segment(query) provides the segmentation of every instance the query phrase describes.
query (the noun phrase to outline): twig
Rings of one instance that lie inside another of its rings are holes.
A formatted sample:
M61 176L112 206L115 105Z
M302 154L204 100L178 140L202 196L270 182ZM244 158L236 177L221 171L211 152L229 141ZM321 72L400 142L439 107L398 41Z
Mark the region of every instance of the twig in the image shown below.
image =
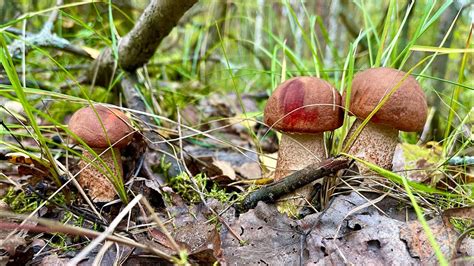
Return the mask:
M48 31L51 33L53 29L54 23L56 20L58 16L59 12L59 8L55 8L51 13L47 21L44 25L43 31ZM56 2L56 6L58 7L62 5L63 5L63 0L57 0Z
M56 35L56 34L49 32L40 31L40 32L26 37L25 39L18 39L12 42L8 47L10 53L13 58L20 58L22 53L22 49L23 43L26 43L26 47L25 53L28 53L32 47L39 47L54 48L89 59L94 59L88 52L81 48L72 44L67 40Z
M84 236L96 238L102 235L102 233L79 227L63 224L58 222L45 219L42 218L30 217L23 215L2 211L0 211L0 217L23 219L27 219L41 224L40 226L36 225L22 224L4 222L0 222L0 228L14 230L20 229L34 232L51 233L62 233L71 235ZM104 239L121 244L146 250L158 256L171 262L175 260L173 257L151 246L144 244L142 244L128 238L122 236L106 235Z
M70 261L69 260L68 265L77 265L81 261L98 245L103 241L106 240L106 237L112 234L121 221L134 206L139 202L143 195L139 194L124 208L110 224L104 232L103 232L97 237L95 239Z
M280 181L261 188L256 191L251 193L240 203L235 205L237 212L243 213L255 207L259 201L268 202L274 202L281 196L291 192L316 180L335 173L340 170L348 168L350 164L350 160L346 159L337 159L331 158L319 163L315 163L308 166L301 170L295 172Z
M447 161L448 166L449 165L457 166L468 165L474 165L474 156L461 156L463 157L457 156L455 156L451 158Z
M114 65L118 64L120 68L131 73L135 72L139 68L146 64L154 54L158 46L177 24L186 11L192 7L198 0L151 0L136 23L132 30L123 37L118 44L118 58L115 58L110 48L104 49L94 62L87 75L90 81L95 80L96 85L105 87L109 85L114 71Z
M43 83L39 81L35 80L26 80L26 87L32 88L36 88L36 87L42 90L53 91L54 89L54 88ZM0 84L3 85L12 85L10 80L6 79L0 78ZM0 68L0 74L2 74L4 73L3 69Z

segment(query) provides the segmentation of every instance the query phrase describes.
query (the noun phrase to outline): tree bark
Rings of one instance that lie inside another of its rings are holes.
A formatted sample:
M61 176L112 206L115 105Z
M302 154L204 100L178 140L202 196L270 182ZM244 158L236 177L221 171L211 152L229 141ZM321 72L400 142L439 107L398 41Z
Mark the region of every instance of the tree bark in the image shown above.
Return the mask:
M129 71L133 71L147 63L149 59L153 56L158 46L161 42L171 31L177 24L179 20L189 8L190 9L198 0L152 0L143 13L134 28L120 41L119 50L119 64L122 69Z

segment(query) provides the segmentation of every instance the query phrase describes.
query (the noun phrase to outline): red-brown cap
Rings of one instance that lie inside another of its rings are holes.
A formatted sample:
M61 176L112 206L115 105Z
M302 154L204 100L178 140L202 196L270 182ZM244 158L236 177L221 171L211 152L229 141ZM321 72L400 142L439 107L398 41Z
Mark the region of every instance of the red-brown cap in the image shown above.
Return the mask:
M301 133L318 133L333 130L341 126L343 121L343 113L340 107L341 103L341 95L327 82L321 79L313 77L296 77L286 81L279 85L270 97L266 105L264 112L264 121L267 125L284 132Z
M81 108L74 113L69 122L69 129L80 138L88 145L92 148L105 148L109 147L108 138L113 147L118 148L124 147L132 140L132 134L129 134L134 130L129 126L130 121L124 113L116 109L110 108L100 105L94 105L97 115L90 106ZM105 129L106 133L105 133L99 120L99 117Z
M401 84L395 92L374 116L370 121L374 123L387 125L402 131L412 132L421 130L426 122L427 114L427 104L425 94L417 81L412 76L408 76ZM405 77L406 73L395 69L382 67L380 68L372 68L356 74L352 82L350 111L356 116L363 119L367 117L373 110L384 96L388 93Z

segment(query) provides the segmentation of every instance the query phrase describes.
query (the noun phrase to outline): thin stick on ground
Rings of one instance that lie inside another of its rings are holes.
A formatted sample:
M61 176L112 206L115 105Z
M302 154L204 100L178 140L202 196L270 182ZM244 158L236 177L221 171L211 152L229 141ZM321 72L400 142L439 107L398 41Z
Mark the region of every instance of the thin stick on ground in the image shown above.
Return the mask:
M235 205L236 209L239 213L244 213L251 209L256 207L259 201L267 202L275 202L278 198L310 183L314 181L336 173L337 171L348 168L350 164L350 160L346 159L337 159L331 158L319 163L314 163L306 167L301 170L297 171L277 182L261 188L251 193L245 197L243 201Z
M10 212L0 211L0 217L21 219L22 220L27 219L42 225L17 224L17 223L0 222L0 228L5 229L18 229L43 233L62 233L71 235L84 236L92 238L96 238L102 235L103 233L75 226L67 225L55 221L34 217L29 217L26 215L22 215ZM106 235L104 239L117 243L146 250L161 258L165 259L171 262L175 261L175 258L151 246L139 243L124 236Z
M106 240L106 236L111 235L115 229L121 221L128 213L140 200L143 196L139 194L124 208L110 224L105 231L96 238L78 254L74 258L68 262L68 265L77 265L81 261L98 245L103 241Z

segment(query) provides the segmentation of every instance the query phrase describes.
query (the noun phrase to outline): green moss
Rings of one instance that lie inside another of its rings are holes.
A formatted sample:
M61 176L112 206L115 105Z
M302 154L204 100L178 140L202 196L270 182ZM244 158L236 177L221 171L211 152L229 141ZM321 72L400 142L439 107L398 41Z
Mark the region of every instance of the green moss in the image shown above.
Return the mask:
M462 233L469 229L474 223L472 219L462 218L451 218L450 221L454 228L461 233ZM468 236L474 239L474 231L471 230L471 231Z
M12 187L7 193L3 199L11 208L13 212L18 213L28 213L33 211L41 204L42 200L38 198L35 194L26 193L25 191L15 191Z
M235 198L238 194L234 192L228 193L223 189L219 187L216 183L210 181L206 175L201 173L193 177L194 180L197 186L197 189L204 194L205 198L211 198L216 199L221 202L229 202L233 198ZM191 203L197 203L201 201L201 199L191 179L187 174L183 172L179 175L175 177L170 179L170 185L173 189L175 191L182 196L183 199Z

